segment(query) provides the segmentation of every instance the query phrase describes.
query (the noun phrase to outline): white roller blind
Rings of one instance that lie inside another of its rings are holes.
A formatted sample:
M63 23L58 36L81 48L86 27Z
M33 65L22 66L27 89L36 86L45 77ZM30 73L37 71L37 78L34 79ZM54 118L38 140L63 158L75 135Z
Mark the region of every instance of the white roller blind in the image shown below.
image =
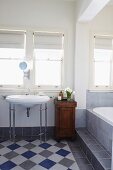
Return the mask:
M95 39L95 49L107 49L112 50L112 41L113 39L110 37L100 36L96 36L94 37Z
M37 49L60 49L64 48L62 46L63 42L62 44L63 38L63 34L61 33L54 33L40 32L35 32L34 35L34 48Z
M25 32L13 31L0 31L0 48L24 48L24 42Z

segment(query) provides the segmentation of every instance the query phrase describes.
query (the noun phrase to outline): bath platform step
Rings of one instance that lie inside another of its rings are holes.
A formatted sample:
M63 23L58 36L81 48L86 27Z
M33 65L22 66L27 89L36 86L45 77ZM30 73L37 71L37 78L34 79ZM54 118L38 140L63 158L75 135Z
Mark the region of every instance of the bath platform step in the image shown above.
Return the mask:
M102 146L103 145L99 143L94 136L89 133L89 131L85 128L78 128L77 131L77 136L80 142L81 148L86 155L89 160L95 169L96 170L111 170L111 154Z

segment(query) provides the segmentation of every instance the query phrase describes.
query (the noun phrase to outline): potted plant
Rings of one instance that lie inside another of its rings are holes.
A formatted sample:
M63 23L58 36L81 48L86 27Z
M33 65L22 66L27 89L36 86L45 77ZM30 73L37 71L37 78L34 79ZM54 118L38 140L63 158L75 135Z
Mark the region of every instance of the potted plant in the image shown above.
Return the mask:
M70 89L69 87L65 89L65 91L67 95L67 101L70 101L71 99L72 93L73 93L72 89Z

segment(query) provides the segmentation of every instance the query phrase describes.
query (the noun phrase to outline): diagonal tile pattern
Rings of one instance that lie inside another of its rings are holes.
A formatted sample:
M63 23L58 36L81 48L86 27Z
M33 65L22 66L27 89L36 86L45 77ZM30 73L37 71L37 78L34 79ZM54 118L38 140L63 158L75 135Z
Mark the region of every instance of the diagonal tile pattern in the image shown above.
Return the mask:
M42 143L44 144L40 144L39 146L45 149L48 149L51 145L47 143Z
M28 140L22 140L15 142L17 143L13 143L10 141L4 141L0 142L0 170L48 170L46 169L55 170L59 170L57 169L66 170L79 170L78 166L70 149L67 142L65 141L58 143L55 140L51 139L46 142L40 144L40 142L38 139L34 140L30 140L32 139Z
M16 166L16 164L11 161L8 161L6 162L1 165L0 164L0 169L3 170L9 170Z
M25 148L30 150L31 149L35 147L35 145L31 143L29 143L24 146Z
M20 147L19 145L14 143L15 144L12 144L6 147L12 150L14 150Z
M27 160L21 164L20 165L23 169L28 170L35 166L37 164L29 160Z
M17 154L19 153L17 153L13 151L10 152L5 154L4 156L8 159L10 160L11 159L19 155Z
M74 162L75 161L65 158L63 159L59 162L59 163L67 167L70 167Z
M68 155L70 152L66 150L62 149L61 149L55 153L64 157Z
M21 155L28 159L36 155L37 154L31 151L28 151L24 153Z
M55 165L56 163L53 161L49 159L45 159L45 160L39 163L39 165L41 165L43 167L47 169L49 169Z
M53 152L46 150L43 151L39 154L47 158L52 155L53 155Z

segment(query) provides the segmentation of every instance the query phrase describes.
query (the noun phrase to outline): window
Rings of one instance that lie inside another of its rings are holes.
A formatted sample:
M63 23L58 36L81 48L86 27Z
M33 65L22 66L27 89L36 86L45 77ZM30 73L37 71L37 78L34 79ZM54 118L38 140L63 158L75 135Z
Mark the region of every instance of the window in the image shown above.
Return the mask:
M25 39L25 34L24 32L14 31L0 31L0 85L22 85L23 83L23 73L20 71L19 66L20 61L22 60L25 55L24 43Z
M62 88L63 63L64 55L64 50L63 46L64 42L64 35L63 33L55 32L41 32L28 30L26 31L0 30L0 85L1 89L7 87L8 90L14 86L14 87L18 87L36 89L34 88L51 90L57 90ZM23 61L27 62L28 66L26 70L22 71L19 66L20 62L21 62Z
M35 85L42 86L51 86L60 87L62 83L62 63L64 50L63 49L63 41L64 37L62 33L57 33L39 32L35 32L34 35L34 47L35 65Z
M94 87L99 88L97 87L104 88L111 88L112 84L112 76L113 76L112 72L113 52L112 47L113 43L112 45L113 40L112 37L104 36L94 36L94 47L93 64L93 69L94 67L93 76L94 74L93 79L93 83Z

